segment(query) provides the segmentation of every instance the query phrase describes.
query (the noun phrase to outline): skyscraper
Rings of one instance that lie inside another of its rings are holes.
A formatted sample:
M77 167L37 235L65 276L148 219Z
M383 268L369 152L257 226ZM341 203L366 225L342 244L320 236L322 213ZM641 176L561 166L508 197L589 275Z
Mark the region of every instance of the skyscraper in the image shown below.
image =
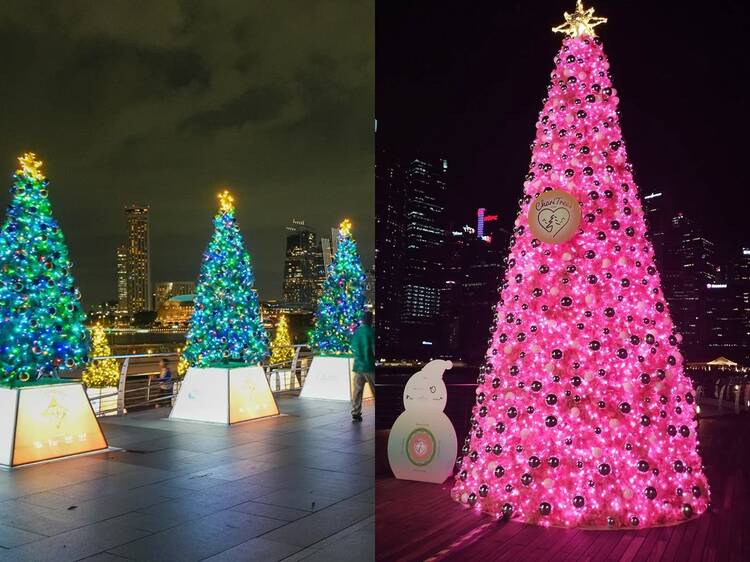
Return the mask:
M375 300L376 306L376 352L379 357L389 359L398 358L400 354L400 307L402 292L403 248L404 226L404 206L405 188L400 161L391 158L389 153L380 151L376 160L376 228L375 267L378 275Z
M117 310L119 314L128 314L128 250L125 244L117 246L116 257L117 291Z
M325 275L323 260L323 248L316 233L305 225L303 221L294 220L292 226L287 227L286 250L282 295L286 305L295 308L306 310L313 310L320 295Z
M743 337L744 320L742 306L742 296L737 287L730 279L726 279L721 282L707 284L704 293L704 306L705 314L701 319L701 323L706 327L702 338L706 353L710 354L706 359L713 359L719 356L726 356L733 360L738 361L744 360ZM737 355L743 353L742 357Z
M334 233L332 238L321 238L321 244L323 260L324 270L326 271L331 264L333 260L335 254L335 250L334 248L336 240L336 234Z
M144 310L150 310L152 304L151 289L150 247L149 224L149 207L134 205L125 208L128 232L127 253L128 285L127 289L128 297L128 311L131 315Z
M731 265L728 278L737 295L739 312L741 323L740 348L736 353L738 361L747 363L750 359L750 248L743 247L738 258Z
M708 286L717 282L718 268L716 264L714 244L704 236L697 225L681 212L673 217L665 236L663 263L663 288L670 307L670 312L676 326L683 337L682 351L688 359L695 359L706 353L707 324L704 320L706 291Z
M393 159L381 152L376 169L376 189L378 193L376 213L376 268L378 272L377 302L377 354L385 358L425 358L438 354L438 325L442 284L440 272L443 266L446 236L446 205L448 162L441 158L422 158L406 160Z
M442 286L438 272L442 270L446 239L446 207L448 162L443 159L415 159L405 167L406 195L404 204L405 214L404 237L404 278L401 323L405 330L403 344L409 357L433 357L436 352L440 306L440 293Z
M667 231L669 227L668 215L665 202L665 196L660 192L652 192L643 196L642 201L643 210L648 224L648 230L654 250L657 266L661 271L664 265L664 256Z
M453 359L458 359L474 365L480 365L487 349L494 310L496 306L504 268L503 259L506 253L510 233L497 226L496 219L488 221L492 225L491 234L485 229L480 239L478 229L467 226L451 229L448 238L444 272L445 277L440 306L441 348L443 353ZM497 215L484 215L493 217Z

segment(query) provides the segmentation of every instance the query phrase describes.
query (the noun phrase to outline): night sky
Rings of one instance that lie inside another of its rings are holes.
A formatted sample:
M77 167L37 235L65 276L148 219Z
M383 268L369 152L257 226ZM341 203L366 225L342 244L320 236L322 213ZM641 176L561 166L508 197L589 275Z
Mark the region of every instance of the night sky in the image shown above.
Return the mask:
M451 218L471 222L479 205L499 212L504 226L511 228L530 159L535 124L563 36L549 30L564 21L563 11L574 12L575 0L450 2L442 0L378 0L376 10L376 114L378 121L378 145L408 156L420 154L448 157L452 198ZM672 199L673 208L694 216L724 254L734 254L742 243L750 242L746 196L748 189L748 143L747 78L750 66L746 41L750 7L744 2L725 0L703 3L700 9L690 7L690 3L612 0L584 1L584 7L595 6L596 14L610 19L596 29L604 44L621 102L621 125L640 192L661 191Z
M31 149L45 162L54 214L63 228L74 264L74 274L87 306L116 297L115 249L125 239L124 205L135 202L151 206L153 280L195 280L211 231L218 187L229 186L235 194L239 222L254 264L261 299L280 297L286 226L296 217L325 235L346 216L352 219L365 266L372 264L374 237L373 122L373 0L275 0L271 2L158 0L148 2L15 0L3 3L0 13L0 116L0 170L9 189L18 154ZM2 209L10 198L5 190L0 203Z

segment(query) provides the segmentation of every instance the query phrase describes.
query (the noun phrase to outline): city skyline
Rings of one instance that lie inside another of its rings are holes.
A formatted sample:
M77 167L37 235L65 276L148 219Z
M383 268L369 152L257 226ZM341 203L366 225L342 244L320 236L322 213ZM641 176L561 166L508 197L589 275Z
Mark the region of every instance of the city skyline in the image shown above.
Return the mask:
M258 290L266 299L281 296L285 227L292 218L302 218L320 233L350 217L365 264L373 263L373 96L372 7L366 3L304 3L236 4L217 11L202 4L158 3L141 6L93 2L85 11L75 4L37 4L11 0L0 14L0 33L4 54L0 67L25 87L2 89L0 103L7 109L0 147L0 170L5 170L0 205L6 205L18 154L32 149L45 164L54 212L64 231L74 265L73 273L86 307L118 297L112 282L116 274L116 250L123 238L122 208L134 203L150 206L152 280L197 280L202 254L210 238L216 193L227 186L235 194L238 216L254 266Z
M115 253L116 273L114 280L115 297L88 305L91 310L107 303L115 303L120 315L131 316L142 311L158 312L162 304L171 297L191 294L195 290L196 280L155 280L151 274L149 206L128 204L125 208L125 241L117 246ZM284 229L285 249L281 274L281 294L279 298L272 297L264 298L265 302L280 302L287 306L312 313L316 306L328 268L336 252L337 227L330 227L330 234L323 235L306 224L304 220L293 218Z
M378 196L376 208L377 262L378 271L377 330L378 355L385 361L448 358L476 365L482 362L500 287L506 281L504 266L515 213L484 205L467 214L464 208L445 203L464 193L446 176L453 165L441 157L426 158L415 149L409 157L404 150L396 153L380 142L376 170ZM670 197L659 191L643 190L639 193L664 292L675 327L682 338L681 351L688 361L705 361L723 356L743 363L750 359L750 246L740 243L725 246L719 254L714 233L700 218L683 212Z
M560 38L550 31L564 11L571 11L573 0L530 5L518 0L490 6L480 3L460 7L443 0L431 2L420 0L407 3L388 2L378 6L378 17L388 25L378 26L377 53L376 115L378 120L378 145L405 157L446 158L451 164L451 182L455 188L447 204L467 215L486 205L493 208L506 228L513 223L529 164L534 128ZM641 41L633 41L634 29L641 29L643 9L630 2L596 1L596 11L619 25L602 26L601 31L621 99L622 128L637 182L643 193L663 192L687 215L698 216L712 235L722 259L730 257L724 250L750 242L745 230L735 227L745 219L734 195L742 181L733 172L744 159L744 142L741 133L748 125L748 115L736 111L741 93L733 78L750 66L739 43L748 6L733 0L719 0L715 9L723 15L721 28L705 28L702 40L695 41L694 29L699 23L695 10L675 10L668 2L648 5L648 22ZM711 78L713 90L722 92L722 103L706 108L705 90L687 86L699 76Z

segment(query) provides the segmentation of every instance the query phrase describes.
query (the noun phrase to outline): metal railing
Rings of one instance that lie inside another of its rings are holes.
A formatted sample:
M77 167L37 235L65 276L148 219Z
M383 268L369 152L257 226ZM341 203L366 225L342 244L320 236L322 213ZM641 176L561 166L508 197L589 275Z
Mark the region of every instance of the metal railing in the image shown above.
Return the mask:
M92 361L111 359L120 361L120 374L117 388L109 387L102 389L88 388L87 393L97 416L117 415L121 416L132 410L171 405L179 392L182 378L178 376L176 366L179 359L179 352L171 353L157 353L101 356L93 357ZM308 345L293 345L293 358L284 362L262 365L272 391L276 393L300 390L304 383L313 354ZM168 359L173 367L173 379L168 382L160 380L161 370L149 370L149 364L162 359ZM140 372L131 372L136 365L146 368Z
M734 413L738 414L742 411L750 411L750 381L743 377L733 377L728 379L721 379L710 382L704 382L698 383L696 390L697 398L700 402L717 407L720 413L724 410L725 405L733 405Z

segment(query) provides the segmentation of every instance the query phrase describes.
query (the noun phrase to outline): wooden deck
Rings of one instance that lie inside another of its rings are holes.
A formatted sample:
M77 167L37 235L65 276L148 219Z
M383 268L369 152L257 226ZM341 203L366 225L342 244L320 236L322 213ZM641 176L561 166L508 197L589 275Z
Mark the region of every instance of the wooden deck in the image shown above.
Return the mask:
M697 519L677 526L629 531L592 531L546 528L496 520L488 516L471 511L453 502L449 495L451 479L442 485L399 481L390 476L379 478L376 483L376 553L378 561L535 561L677 561L681 562L750 560L750 414L702 419L700 423L701 448L712 493L712 505L709 511ZM379 467L384 468L387 433L379 432L377 446Z

